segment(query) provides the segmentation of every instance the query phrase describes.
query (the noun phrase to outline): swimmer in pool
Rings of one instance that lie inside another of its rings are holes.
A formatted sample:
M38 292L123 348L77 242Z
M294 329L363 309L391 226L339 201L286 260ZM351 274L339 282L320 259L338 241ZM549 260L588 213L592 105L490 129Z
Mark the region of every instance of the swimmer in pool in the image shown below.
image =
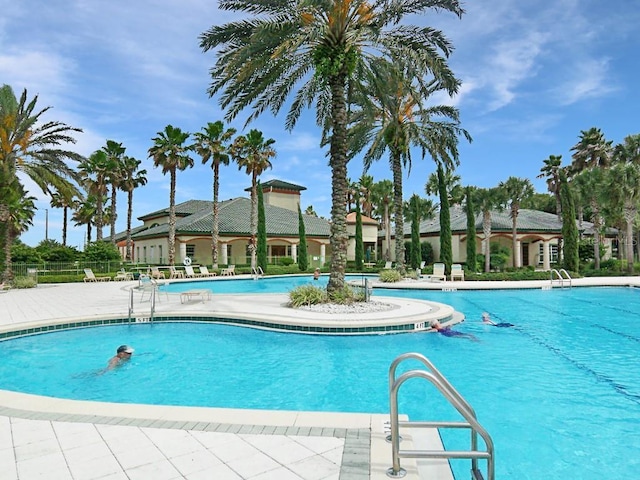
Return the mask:
M117 348L116 356L115 354L109 361L106 370L110 370L117 367L121 366L125 362L129 361L135 349L127 345L122 345Z
M439 333L445 336L450 337L467 338L475 342L479 342L478 338L473 335L453 330L448 326L442 326L438 320L431 323L431 327Z
M483 312L482 317L482 322L485 324L498 327L512 327L515 325L507 322L503 322L497 323L493 322L487 312Z

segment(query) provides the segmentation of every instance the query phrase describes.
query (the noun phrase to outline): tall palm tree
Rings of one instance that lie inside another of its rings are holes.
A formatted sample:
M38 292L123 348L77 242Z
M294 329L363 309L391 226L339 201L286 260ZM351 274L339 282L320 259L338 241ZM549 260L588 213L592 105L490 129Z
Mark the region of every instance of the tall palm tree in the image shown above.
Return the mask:
M97 150L86 159L82 160L79 165L79 172L82 178L82 183L89 194L95 196L96 200L96 209L95 213L96 217L94 223L96 227L96 241L102 240L103 236L103 228L105 224L104 213L104 204L107 198L108 188L108 179L111 170L115 167L104 150Z
M521 257L517 239L517 219L520 208L520 203L530 197L534 192L534 187L529 179L516 177L511 176L506 181L499 184L499 188L503 190L506 200L509 204L510 211L510 215L512 222L512 264L514 268L521 267L520 263Z
M268 108L276 114L286 102L290 105L285 127L292 129L299 118L302 110L316 102L318 123L327 128L330 147L329 152L332 175L332 197L330 241L332 252L330 279L327 287L329 294L343 288L348 238L346 224L348 113L347 103L349 87L356 85L369 67L375 52L381 52L395 58L408 58L421 73L430 71L439 79L454 78L444 59L451 53L451 45L440 31L427 27L415 27L400 23L406 15L421 15L432 9L446 10L461 16L463 12L458 0L427 0L369 3L364 0L331 0L324 2L265 2L261 0L222 0L222 9L256 15L211 28L200 36L202 50L218 50L218 60L211 70L212 82L208 92L213 95L222 90L221 104L227 111L227 119L232 119L247 106L254 109L249 122ZM300 85L292 102L287 102L287 97Z
M608 195L605 185L605 170L600 168L586 169L575 175L571 183L573 191L578 193L577 196L586 201L590 207L591 213L591 218L594 228L594 266L597 271L600 267L600 246L601 242L600 235L603 224L601 209L602 202Z
M62 183L54 187L56 191L50 193L51 197L50 204L53 208L62 208L63 212L62 241L62 245L66 247L67 241L68 214L70 208L74 209L78 200L75 200L81 196L79 189L73 184L69 182L60 182Z
M83 131L58 121L43 121L42 117L52 107L46 107L40 111L36 109L38 95L27 101L27 89L24 90L18 100L10 86L4 84L0 89L0 223L8 222L12 212L7 201L16 187L17 173L22 172L33 181L46 194L51 187L63 186L63 181L77 181L77 173L67 161L81 161L83 156L66 149L67 145L76 143L73 135ZM10 262L5 268L3 275L8 278L13 278Z
M556 202L556 214L560 222L561 218L561 206L559 188L559 172L561 168L562 160L562 155L550 155L549 158L543 161L544 164L540 171L541 173L535 178L546 178L547 188L549 192L553 194Z
M219 216L219 169L220 165L228 165L230 160L229 150L232 137L236 134L236 129L230 128L225 130L224 122L220 121L206 123L208 124L201 131L194 134L195 139L194 148L197 154L201 156L203 165L210 160L213 173L212 240L212 263L214 269L218 267Z
M454 170L449 169L445 169L443 178L447 189L449 202L451 205L456 204L461 204L465 195L464 190L461 184L461 179L460 175L456 174ZM438 177L436 172L434 172L429 175L427 183L425 185L425 193L428 195L438 196Z
M96 211L98 210L97 203L97 197L94 195L89 193L88 195L77 202L72 217L75 226L79 226L86 225L87 227L86 244L91 243L92 239L92 227L94 224L96 217Z
M626 136L623 142L615 146L613 154L613 159L615 163L623 162L640 164L640 134Z
M132 246L131 232L133 201L133 196L135 189L147 183L147 173L146 169L139 170L142 161L132 157L125 156L122 161L122 175L120 184L120 188L127 193L127 217L126 240L125 260L129 262L132 261Z
M115 245L115 240L117 213L117 192L121 187L121 183L125 172L123 166L126 148L122 146L122 143L118 143L112 140L107 140L105 145L101 148L106 154L110 168L107 174L107 181L111 188L110 199L111 199L110 234L110 242Z
M390 209L393 199L393 183L389 180L386 179L375 183L372 189L372 201L375 207L377 214L382 217L382 227L385 231L385 246L383 254L385 261L391 261L391 240Z
M148 151L149 158L153 158L155 167L161 167L163 175L169 173L170 179L169 232L169 265L175 266L175 240L176 218L175 208L176 176L178 170L183 171L188 168L193 167L193 159L189 156L190 146L185 144L191 134L182 131L180 128L167 125L163 131L157 132L157 136L151 140L155 143Z
M257 215L257 185L258 177L268 168L272 167L270 159L276 157L276 151L270 146L276 143L274 139L264 139L262 132L255 129L251 129L246 136L240 136L236 138L231 148L231 156L238 165L239 169L245 169L246 173L251 176L251 210L250 217L251 235L249 244L249 248L251 255L251 267L256 268L256 255Z
M571 176L587 168L600 167L607 167L611 164L612 148L612 141L607 141L600 129L593 127L588 130L581 131L578 143L571 148L573 152L570 170Z
M363 173L358 181L359 191L362 207L362 214L366 216L371 217L372 215L373 205L371 200L372 190L374 184L374 180L372 176L367 174Z
M626 229L625 236L625 255L627 262L627 269L629 273L633 273L633 227L634 221L638 213L638 206L640 202L640 165L631 162L627 163L617 163L608 171L607 194L610 203L616 206L618 210L622 210L625 222Z
M411 172L411 147L421 148L423 158L428 154L437 163L441 162L448 167L458 164L458 135L463 135L470 140L468 133L460 127L458 110L450 106L440 106L422 107L430 96L443 89L451 94L457 91L458 81L452 76L444 83L433 80L425 85L418 76L413 67L405 63L393 65L385 61L376 61L374 73L368 75L366 87L355 98L359 109L352 113L352 156L369 145L363 158L365 171L388 150L390 167L393 175L394 193L395 249L396 269L404 271L403 211L403 194L402 179L403 167Z
M498 188L479 188L473 192L474 197L473 202L476 206L478 210L482 212L483 220L482 224L483 228L483 234L484 238L483 243L483 252L485 259L484 271L489 272L491 268L490 265L490 259L491 251L490 244L492 225L491 211L497 208L501 208L502 202L502 197Z

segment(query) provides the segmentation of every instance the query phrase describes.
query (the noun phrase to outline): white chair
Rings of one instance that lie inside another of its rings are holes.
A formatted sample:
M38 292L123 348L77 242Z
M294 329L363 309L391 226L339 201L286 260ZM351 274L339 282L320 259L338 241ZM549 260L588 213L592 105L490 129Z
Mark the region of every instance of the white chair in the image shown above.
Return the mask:
M223 276L231 276L235 275L235 265L230 265L226 268L222 269L221 274Z
M217 276L217 273L215 272L210 272L208 271L208 267L203 265L199 267L200 272L200 276L205 277L212 277Z
M190 265L186 265L184 266L185 274L186 278L198 278L202 275L200 274L195 272L192 266Z
M385 269L391 269L392 267L392 261L387 261L385 264L384 270Z
M452 264L450 276L452 282L453 281L457 278L458 278L463 281L464 281L464 271L461 265L462 264Z
M445 267L444 263L434 263L433 268L433 274L429 276L431 280L439 280L446 281L447 279L446 275L445 274Z
M85 275L84 282L99 282L110 281L112 277L106 276L104 276L96 277L91 268L86 268L84 269Z

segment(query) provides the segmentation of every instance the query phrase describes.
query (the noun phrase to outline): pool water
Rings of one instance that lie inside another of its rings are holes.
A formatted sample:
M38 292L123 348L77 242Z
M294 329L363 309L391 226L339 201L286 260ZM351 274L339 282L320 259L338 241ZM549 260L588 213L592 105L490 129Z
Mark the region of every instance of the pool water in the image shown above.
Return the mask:
M427 355L475 409L479 420L492 436L496 447L496 478L548 480L582 479L587 480L636 478L640 463L640 369L640 290L628 288L575 288L571 289L436 292L432 291L383 291L384 295L427 299L450 304L468 317L466 322L454 328L475 335L480 342L428 333L369 336L315 336L263 331L225 325L209 325L190 323L140 324L65 331L0 342L0 388L60 397L103 401L244 408L388 413L388 365L400 354L413 351ZM460 420L459 416L428 383L415 378L402 385L398 410L416 420ZM108 359L122 342L137 348L130 362L122 368L102 373ZM469 445L468 432L443 433L447 449L466 449ZM495 328L480 323L481 312L488 311L494 320L515 323L514 328ZM468 479L468 461L452 460L457 479ZM418 364L406 361L399 373Z

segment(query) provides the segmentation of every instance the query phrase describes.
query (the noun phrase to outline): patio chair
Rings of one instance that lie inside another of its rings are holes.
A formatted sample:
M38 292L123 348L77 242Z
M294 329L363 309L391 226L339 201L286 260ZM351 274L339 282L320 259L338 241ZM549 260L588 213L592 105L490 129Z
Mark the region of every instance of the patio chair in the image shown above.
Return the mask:
M212 277L217 276L217 273L215 272L209 272L207 266L200 266L199 268L200 272L200 276L205 277Z
M183 278L185 278L185 273L176 269L175 266L171 266L169 267L170 273L170 279Z
M433 268L433 274L430 275L430 279L433 281L435 280L439 280L446 281L447 279L446 275L445 274L445 267L444 263L434 263Z
M145 274L141 274L139 278L139 287L138 287L141 292L140 302L142 303L144 301L145 295L148 295L148 301L151 301L152 296L155 295L157 300L160 301L160 294L159 285L157 281L149 276ZM168 301L168 295L165 290L165 295Z
M165 279L165 273L161 271L160 270L158 267L151 267L151 278L156 279Z
M188 278L199 278L201 275L198 273L196 273L191 265L185 265L184 267L185 273L185 277Z
M127 272L123 269L119 270L112 280L117 281L124 281L133 280L133 274L129 272Z
M450 276L452 282L453 281L457 278L458 278L463 281L464 281L464 271L461 265L462 264L452 264Z
M224 276L231 276L235 275L235 265L229 265L228 267L221 270L221 275Z
M91 268L85 268L84 271L85 275L84 282L97 282L110 281L112 277L108 276L104 276L96 277L93 272Z
M423 270L425 268L426 262L427 261L421 261L419 268L421 270Z

